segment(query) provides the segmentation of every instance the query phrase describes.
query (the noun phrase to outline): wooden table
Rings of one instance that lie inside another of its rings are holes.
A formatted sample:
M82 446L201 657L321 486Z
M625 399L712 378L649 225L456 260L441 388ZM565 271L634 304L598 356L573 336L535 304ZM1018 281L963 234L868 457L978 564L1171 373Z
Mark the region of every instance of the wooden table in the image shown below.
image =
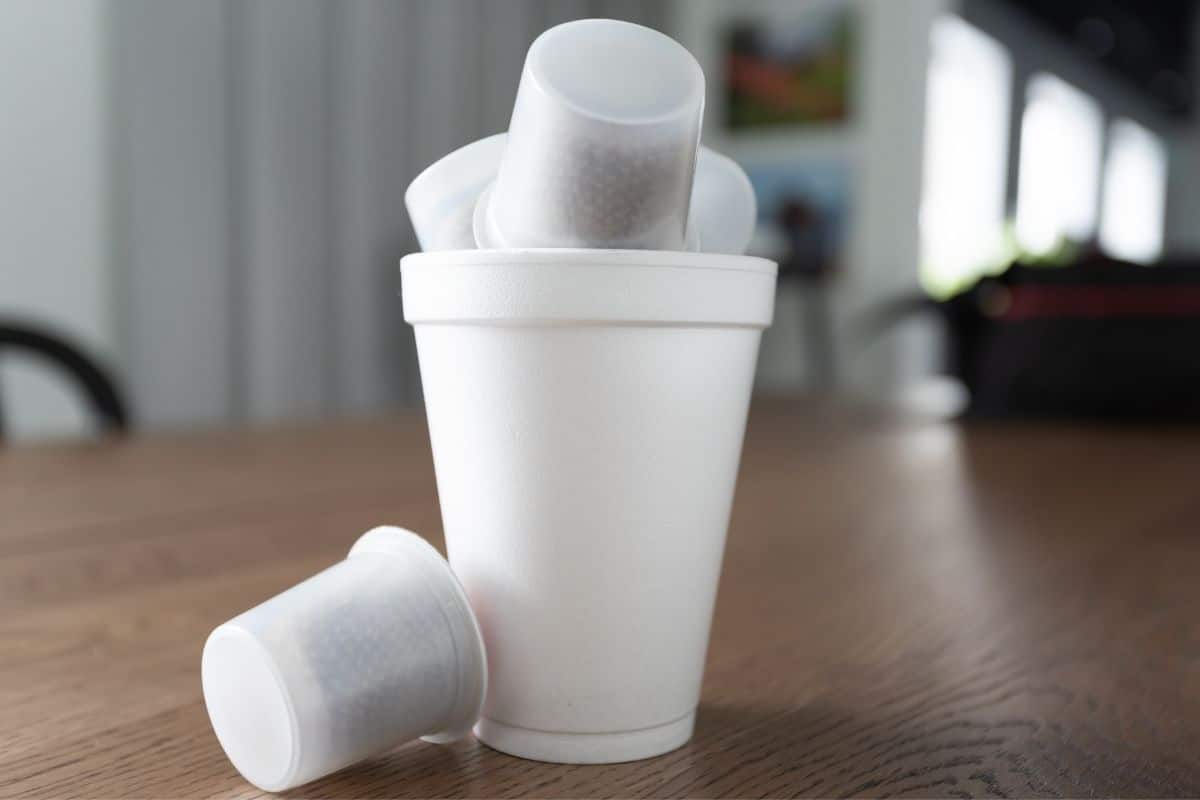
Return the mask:
M1200 795L1200 431L900 422L833 414L811 406L766 405L752 413L695 739L675 753L641 763L582 767L541 764L504 756L472 741L442 747L416 743L294 793L325 796L789 796L798 795L1047 796ZM359 532L382 521L408 525L441 544L434 482L423 420L417 417L266 432L135 439L126 442L0 451L0 795L166 797L258 795L227 763L209 727L198 687L199 648L212 626L335 560Z

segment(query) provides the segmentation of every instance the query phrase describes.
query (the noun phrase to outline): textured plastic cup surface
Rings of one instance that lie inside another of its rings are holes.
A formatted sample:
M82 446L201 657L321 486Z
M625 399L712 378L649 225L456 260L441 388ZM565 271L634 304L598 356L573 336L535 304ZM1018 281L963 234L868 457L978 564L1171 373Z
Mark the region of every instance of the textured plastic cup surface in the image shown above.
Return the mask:
M771 319L776 266L760 259L689 253L561 250L557 251L480 251L413 255L402 262L405 314L415 329L449 556L478 617L489 652L489 691L476 736L498 750L533 759L575 763L615 762L652 756L679 747L691 736L760 335Z
M439 553L414 533L395 528L377 528L360 537L348 558L216 628L206 643L202 659L202 687L213 727L226 754L248 781L270 792L298 786L417 737L443 742L466 734L477 718L486 686L486 667L479 633L465 596Z
M475 249L477 245L472 226L479 198L494 181L507 143L508 133L500 133L468 144L448 154L421 173L412 183L406 193L406 205L421 248L424 252ZM695 175L690 196L688 226L684 250L725 254L744 254L751 240L756 220L756 201L752 185L742 168L726 156L701 146L697 154Z
M521 76L509 130L509 139L495 183L482 198L475 222L475 238L481 247L568 247L684 249L688 207L703 109L704 81L702 70L686 48L659 32L623 21L595 19L568 22L545 31L530 47Z

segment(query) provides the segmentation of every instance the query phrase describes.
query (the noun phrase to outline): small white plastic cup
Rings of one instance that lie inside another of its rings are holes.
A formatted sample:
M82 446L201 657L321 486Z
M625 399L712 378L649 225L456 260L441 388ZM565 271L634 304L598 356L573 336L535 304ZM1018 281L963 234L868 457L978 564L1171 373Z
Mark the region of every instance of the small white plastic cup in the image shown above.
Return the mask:
M303 784L417 737L440 743L465 736L478 717L486 687L486 665L481 636L463 591L438 552L417 535L399 528L379 527L361 536L346 559L216 628L205 643L201 668L204 697L215 732L230 761L247 780L266 791L281 791Z
M508 141L495 183L482 194L475 213L474 234L480 248L551 247L681 249L685 247L688 209L704 100L704 76L699 64L685 48L662 33L631 23L602 19L568 22L545 31L530 45L514 105Z
M470 143L446 155L422 171L410 184L405 194L405 204L421 249L426 252L461 249L472 249L476 247L473 229L473 214L476 203L482 191L494 181L507 140L507 134L501 133Z
M690 225L698 232L700 249L707 253L738 255L746 253L754 234L757 216L757 204L754 188L743 168L735 161L719 153L702 147L699 153L698 163L690 201Z
M772 317L776 266L763 259L680 252L581 250L516 250L415 254L402 259L404 316L414 326L449 557L479 619L489 653L489 693L475 735L493 748L525 758L566 763L607 763L650 757L678 747L691 737L760 336Z

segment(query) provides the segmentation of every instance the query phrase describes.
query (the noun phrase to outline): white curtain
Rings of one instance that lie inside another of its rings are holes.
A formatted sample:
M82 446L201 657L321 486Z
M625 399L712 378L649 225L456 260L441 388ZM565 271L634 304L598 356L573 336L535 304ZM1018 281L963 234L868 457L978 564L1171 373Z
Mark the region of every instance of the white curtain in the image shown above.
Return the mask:
M211 2L111 0L107 43L112 129L107 146L112 172L111 215L118 351L139 423L148 427L219 424L367 413L419 402L420 393L410 333L402 321L397 260L416 247L403 206L403 189L422 167L457 146L505 128L525 49L538 32L560 21L583 16L621 17L660 28L668 15L664 3L629 0L349 0L266 0Z

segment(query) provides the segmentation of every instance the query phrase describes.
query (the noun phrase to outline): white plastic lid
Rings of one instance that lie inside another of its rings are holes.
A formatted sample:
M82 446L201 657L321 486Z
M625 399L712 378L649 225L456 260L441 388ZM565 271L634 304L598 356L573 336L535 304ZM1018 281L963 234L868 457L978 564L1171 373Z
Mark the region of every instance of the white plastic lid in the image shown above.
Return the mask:
M283 792L415 738L440 743L464 737L479 716L486 691L487 673L483 638L463 590L441 555L418 535L396 527L378 527L360 537L346 559L214 629L205 644L201 668L204 697L214 730L230 761L246 779L263 790Z

